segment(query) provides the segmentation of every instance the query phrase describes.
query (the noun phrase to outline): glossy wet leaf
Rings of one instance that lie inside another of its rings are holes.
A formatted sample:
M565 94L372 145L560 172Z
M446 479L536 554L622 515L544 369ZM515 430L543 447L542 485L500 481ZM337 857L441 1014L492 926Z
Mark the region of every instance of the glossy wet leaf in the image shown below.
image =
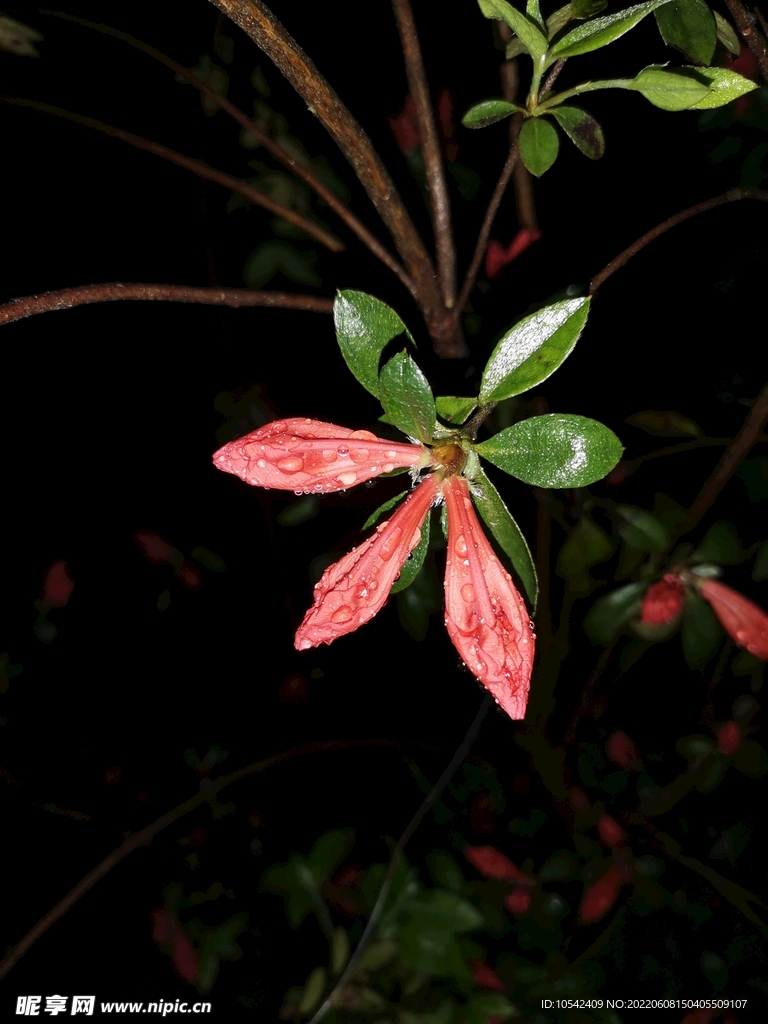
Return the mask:
M722 631L715 615L708 603L695 593L689 592L686 596L683 612L681 631L683 655L687 664L692 668L702 668L711 660L722 638Z
M542 117L530 118L524 122L519 135L519 143L520 155L527 169L533 174L538 177L544 174L553 164L559 151L559 140L556 130L550 121Z
M519 108L514 104L501 99L491 99L479 103L470 108L462 118L462 124L466 127L475 129L482 128L497 122L511 115Z
M647 587L646 580L629 584L612 591L596 601L584 618L584 627L588 635L598 643L609 644L622 627L631 619L639 615L641 599Z
M451 396L438 396L435 400L437 414L447 423L458 425L463 424L479 404L477 399Z
M582 109L574 106L562 105L552 108L551 113L561 127L581 152L589 158L595 160L603 156L605 149L605 143L603 131L599 124L592 116Z
M535 611L538 593L538 583L535 565L525 538L497 490L480 467L478 466L473 474L472 497L483 521L502 550L507 556L524 589L533 610Z
M582 416L563 414L550 414L530 418L508 428L476 447L477 452L505 471L531 485L547 488L570 488L586 486L605 476L619 461L623 449L619 440L609 428L597 421Z
M712 67L695 69L699 76L708 83L708 94L693 105L692 109L699 110L716 108L724 105L760 87L758 84L729 69Z
M645 552L663 553L667 548L669 541L667 532L661 522L651 513L643 509L625 505L617 505L616 510L618 531L623 540L632 547Z
M572 351L581 334L589 312L590 300L587 296L555 303L523 318L502 337L494 349L483 372L479 397L480 402L500 401L524 392L545 380L557 369Z
M406 589L414 582L423 565L429 546L431 516L428 514L422 523L420 540L407 559L402 568L399 576L392 587L390 593L395 594Z
M526 15L545 35L546 33L545 26L540 7L539 0L527 0L526 5Z
M620 37L637 25L640 21L657 8L662 6L671 0L649 0L647 2L598 18L584 22L569 32L556 43L549 52L548 59L549 64L563 57L570 57L589 52L607 45Z
M390 422L408 435L424 441L431 441L434 430L436 415L434 399L427 380L413 359L405 352L399 352L384 365L379 376L379 397Z
M516 34L524 44L535 61L543 56L547 48L547 41L546 37L533 21L504 0L477 0L484 17L504 21Z
M716 42L716 28L715 19L705 0L674 0L654 12L661 35L667 45L677 48L688 58L702 64L708 65L712 59Z
M665 68L655 64L644 69L630 82L630 88L641 93L652 104L664 110L677 111L689 109L706 97L710 88L700 78L705 69L683 68Z
M337 293L334 305L334 318L338 342L344 359L357 380L374 396L379 397L379 365L382 353L392 339L404 334L412 341L411 336L402 320L394 310L385 303L371 295L360 291L346 290Z
M716 11L712 11L715 21L717 38L728 51L737 57L740 53L741 47L739 37L732 25L721 15Z
M385 502L372 513L365 522L362 527L363 531L367 530L372 526L387 512L395 507L409 492L403 491Z

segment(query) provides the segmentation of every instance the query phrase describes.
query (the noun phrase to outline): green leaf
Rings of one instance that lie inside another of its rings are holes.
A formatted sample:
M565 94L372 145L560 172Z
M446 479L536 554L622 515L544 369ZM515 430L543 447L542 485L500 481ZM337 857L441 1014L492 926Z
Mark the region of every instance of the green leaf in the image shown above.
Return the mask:
M591 607L584 620L584 626L587 633L594 641L604 644L611 642L620 629L632 618L639 614L641 598L647 587L647 581L639 581L619 588L602 597Z
M520 108L516 104L510 103L502 99L490 99L479 103L471 107L462 118L462 124L466 127L474 129L482 128L497 122L509 116Z
M546 28L548 37L552 38L566 26L573 18L573 5L569 3L553 12L546 20Z
M300 1016L309 1016L314 1008L320 1003L325 987L325 970L321 967L316 967L310 974L303 990L301 998L299 1002L298 1009Z
M379 389L380 399L386 414L392 423L409 436L425 441L431 441L434 432L436 415L434 398L426 378L412 358L404 351L398 353L383 366L379 378Z
M503 1020L517 1016L518 1012L511 1002L501 993L491 992L475 993L465 1005L463 1017L468 1024L486 1024L490 1016Z
M707 65L711 63L716 43L716 28L715 19L705 0L674 0L654 13L662 37L665 43L678 49L688 58L701 64Z
M582 416L562 414L550 414L531 418L513 425L476 447L478 453L505 471L531 485L547 488L570 488L586 486L602 478L617 464L623 451L620 441L610 429L597 421Z
M497 490L479 465L473 475L472 497L483 521L502 550L508 557L523 586L531 606L535 610L538 593L538 584L535 566L525 538Z
M616 512L618 517L617 528L620 535L627 544L641 551L659 553L663 553L667 548L669 541L666 530L660 521L649 512L642 509L626 505L617 505Z
M504 335L494 349L484 370L478 399L481 403L506 399L526 391L548 378L570 354L582 332L589 311L590 300L587 296L557 302L523 318Z
M686 596L681 630L683 654L686 662L691 668L703 668L712 658L721 640L722 632L714 613L707 602L693 592L688 592Z
M694 562L712 562L718 565L731 564L737 564L743 561L745 556L739 537L733 525L726 521L717 521L710 526L701 543L691 557Z
M665 437L676 436L689 436L695 438L701 437L703 433L700 427L692 420L675 411L645 410L631 415L626 418L627 423L652 435Z
M589 158L594 160L598 159L604 155L605 145L603 130L599 124L592 116L582 109L574 106L563 105L552 108L551 113L569 137L581 152Z
M519 148L521 157L527 169L538 178L551 167L557 156L559 148L559 139L555 128L549 121L540 117L530 118L524 122L519 137Z
M323 878L328 878L345 857L354 842L355 833L353 829L329 830L317 840L310 853L308 859L315 878L319 883Z
M382 353L389 342L403 333L412 341L411 336L402 320L393 309L375 297L361 291L345 290L337 293L334 305L334 318L338 342L344 359L356 379L375 397L379 397L379 364Z
M729 22L721 15L717 11L713 11L716 27L716 37L729 52L736 56L740 55L741 46L739 38L735 30Z
M417 545L411 552L401 570L398 578L392 587L390 593L395 594L409 587L415 580L423 565L429 547L430 527L430 516L427 515L422 525L420 539Z
M758 84L733 71L723 68L696 68L697 74L708 83L708 94L693 105L691 109L699 110L716 108L724 105L754 90L759 88Z
M455 892L461 892L465 883L463 873L456 860L444 850L436 849L428 856L428 867L432 878L438 887Z
M400 502L409 492L403 491L385 502L374 511L368 518L363 525L362 530L365 531L375 524L382 516Z
M754 564L752 572L752 578L756 581L762 581L768 578L768 542L764 542L758 551Z
M334 930L331 943L330 958L330 968L333 975L340 975L349 960L350 948L349 936L345 928L338 926Z
M478 402L477 398L469 398L450 396L438 396L435 400L437 414L445 421L451 424L460 425L464 423L477 406Z
M705 69L687 68L664 68L655 64L644 69L629 83L629 87L639 92L654 105L667 111L678 111L691 108L708 95L709 87L700 79Z
M477 0L484 17L504 21L517 35L524 44L535 61L541 59L547 50L547 41L546 37L533 21L504 0Z
M570 6L573 18L577 20L584 20L592 17L597 14L607 6L607 0L573 0Z
M606 561L615 553L616 545L606 532L596 525L588 514L584 513L569 534L558 555L557 566L558 574L565 578L578 576L593 566Z
M453 892L437 889L427 889L416 895L408 904L408 912L421 921L436 925L448 933L459 933L476 930L483 925L483 916L477 908L467 900Z
M542 17L539 0L527 0L526 5L526 16L546 35L545 25Z
M605 46L619 38L634 27L647 15L670 0L648 0L648 1L615 13L587 21L570 31L553 46L547 58L549 65L562 57L570 57L589 52Z

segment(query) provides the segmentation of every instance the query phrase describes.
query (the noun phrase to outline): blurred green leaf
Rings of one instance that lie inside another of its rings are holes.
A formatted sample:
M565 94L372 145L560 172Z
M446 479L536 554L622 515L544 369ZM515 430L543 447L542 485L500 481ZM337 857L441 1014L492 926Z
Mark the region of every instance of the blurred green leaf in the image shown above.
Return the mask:
M739 37L732 25L720 14L717 11L713 11L716 27L716 34L717 38L729 52L736 56L740 55L741 45Z
M648 0L650 1L605 16L584 22L569 32L552 47L548 55L548 65L561 58L575 56L601 48L616 40L634 27L646 16L670 0Z
M621 537L628 545L641 551L663 553L667 548L669 541L666 530L656 517L648 511L628 505L617 505L615 510L617 517L617 529Z
M423 922L428 921L449 933L458 933L475 930L481 927L483 922L482 915L470 902L453 892L439 889L430 889L419 893L408 902L408 913Z
M518 1012L514 1005L501 993L490 992L476 993L469 999L464 1008L465 1019L468 1024L487 1024L489 1017L494 1017L502 1020L518 1016Z
M692 109L700 110L716 108L731 102L739 97L759 88L758 84L729 69L721 68L696 68L697 73L707 81L709 90L707 95L693 105Z
M768 754L758 742L752 739L743 739L739 746L731 757L733 765L742 773L752 778L762 778L768 771Z
M720 642L722 635L721 628L709 604L692 591L686 595L681 629L683 653L686 663L692 668L703 668L712 658Z
M630 619L639 614L641 597L647 588L647 582L643 581L628 584L613 591L599 599L589 610L584 621L585 630L591 638L597 642L605 644L609 643L619 631Z
M716 28L715 19L705 0L675 0L654 12L660 32L665 43L678 49L688 58L700 64L710 65L713 56L716 42Z
M679 111L691 108L708 96L709 88L700 78L702 71L697 68L669 68L658 65L652 65L642 70L630 83L630 88L640 92L651 104L668 111Z
M394 960L399 951L399 946L395 941L389 940L384 941L372 942L364 951L359 961L359 969L364 970L376 971Z
M362 530L364 531L368 529L373 525L387 512L396 506L409 492L403 491L389 499L376 509L368 518L363 525Z
M675 411L646 410L631 415L626 418L627 423L655 436L671 437L678 436L686 436L697 438L702 437L702 430L695 422Z
M331 943L330 956L330 967L331 973L337 976L341 974L349 959L350 951L350 945L348 933L345 928L339 926L334 929Z
M257 247L247 259L244 269L244 281L249 288L258 289L270 281L276 274L281 273L295 283L310 287L318 287L322 282L314 267L317 257L313 251L300 251L286 241L271 240Z
M318 882L325 878L329 878L346 856L354 843L355 833L353 829L329 830L317 840L309 855L309 862L315 878Z
M319 502L317 497L313 495L309 495L303 497L287 506L283 511L278 514L277 520L280 525L289 527L298 525L311 519L316 515L319 507Z
M523 123L519 136L519 147L520 155L526 167L533 175L540 177L550 168L557 158L559 147L559 140L557 132L551 122L543 117L533 117L528 119Z
M461 868L455 859L444 850L437 849L431 852L427 861L430 874L437 887L456 893L463 891L465 880Z
M755 581L762 581L768 578L768 541L763 543L759 549L753 566L752 577Z
M551 114L571 140L584 155L593 160L599 159L604 155L605 147L604 133L598 122L588 113L579 107L567 105L560 105L552 108Z
M344 290L337 293L334 305L334 318L338 342L344 359L356 379L375 397L379 397L379 364L383 351L392 339L404 334L410 342L414 342L404 323L395 311L385 303L371 295L360 291Z
M547 488L571 488L585 486L602 478L617 464L623 451L620 441L610 429L597 421L576 415L550 414L524 420L504 430L475 448L478 453L505 471L531 485Z
M478 464L473 473L473 484L472 497L483 521L504 553L509 559L522 584L532 608L535 612L538 593L538 584L535 566L526 540L495 487Z
M422 524L419 542L409 555L402 567L399 575L392 587L390 593L396 594L411 586L422 568L429 546L431 517L428 513Z
M431 441L434 432L436 417L435 403L428 383L423 373L408 353L403 351L396 354L384 365L379 376L379 390L380 398L386 414L391 422L406 434L424 441Z
M439 416L448 423L459 425L464 423L477 406L479 399L449 396L438 396L435 400L436 410Z
M549 856L543 865L539 873L542 882L568 881L574 877L578 868L578 864L573 854L565 850L559 850Z
M508 117L520 108L516 104L508 102L502 99L490 99L474 105L464 114L461 123L466 127L473 129L486 127Z
M527 391L548 378L571 353L583 330L589 312L590 300L587 296L555 303L525 317L504 334L495 347L484 370L478 399L480 403L503 400Z
M534 60L540 59L547 50L547 39L534 22L524 14L513 7L504 0L477 0L484 17L504 21L516 34L524 44Z
M615 553L616 545L606 532L596 525L588 513L584 513L568 535L558 555L557 566L557 573L565 578L577 576L594 566L608 560Z
M325 970L321 967L316 967L311 972L305 984L298 1008L298 1011L301 1016L309 1016L314 1009L319 1005L325 989Z
M717 565L736 564L744 560L745 555L734 526L726 521L717 521L707 531L701 543L691 556L693 561L700 562L713 563Z

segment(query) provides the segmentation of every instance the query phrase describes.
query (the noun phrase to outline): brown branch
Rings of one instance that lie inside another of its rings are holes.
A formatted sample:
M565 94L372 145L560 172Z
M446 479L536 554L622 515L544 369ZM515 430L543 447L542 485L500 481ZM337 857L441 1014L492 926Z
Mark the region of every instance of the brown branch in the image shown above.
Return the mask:
M304 165L265 132L239 108L224 96L219 95L190 70L154 47L108 25L95 23L68 14L56 12L55 16L113 37L125 42L163 64L190 83L223 110L247 131L279 161L311 188L384 265L396 275L409 292L413 295L413 284L402 266L371 231Z
M0 307L0 326L37 314L88 304L116 300L154 300L236 307L277 307L327 313L333 313L333 300L319 297L267 291L253 291L244 289L193 287L179 285L124 283L112 283L80 286L14 299Z
M51 909L0 962L0 979L6 976L13 967L34 943L84 895L114 867L135 850L150 843L160 832L195 809L214 799L225 787L252 775L302 756L350 748L387 747L398 747L402 745L399 741L388 739L364 739L360 740L336 740L307 743L271 756L240 769L211 783L210 787L185 801L130 837L103 860L77 883L64 898Z
M471 262L466 274L462 288L454 310L454 316L460 316L473 289L480 266L487 247L490 234L500 203L518 159L518 146L516 140L510 149L503 167L484 217Z
M759 438L768 417L768 384L766 384L755 400L738 434L723 454L715 469L704 485L687 513L683 532L688 532L698 524Z
M89 117L44 103L17 97L0 96L0 103L22 107L53 115L80 124L121 140L139 149L149 152L186 169L202 178L216 182L226 188L239 193L252 202L289 221L335 253L344 251L345 247L341 241L323 228L292 210L274 201L262 191L249 184L158 143Z
M626 264L631 257L668 230L699 214L730 202L746 199L755 199L768 203L768 191L749 187L734 189L688 208L668 219L644 234L605 266L591 281L589 291L590 296L617 270Z
M431 200L433 226L435 238L438 276L444 304L447 308L452 308L456 299L456 255L452 232L450 203L444 169L442 152L435 121L426 74L410 0L392 0L405 61L409 90L414 103L417 123L425 162L427 182Z
M389 174L362 128L309 58L261 0L211 0L265 52L320 120L348 160L390 232L414 285L417 301L423 312L436 354L442 358L465 357L467 351L454 317L445 309L436 279L434 267L422 240Z
M768 83L768 48L765 40L759 32L754 27L754 18L740 0L725 0L739 33L756 58L763 79Z
M540 92L540 96L550 91L563 68L566 62L566 58L561 58L556 61L543 84Z

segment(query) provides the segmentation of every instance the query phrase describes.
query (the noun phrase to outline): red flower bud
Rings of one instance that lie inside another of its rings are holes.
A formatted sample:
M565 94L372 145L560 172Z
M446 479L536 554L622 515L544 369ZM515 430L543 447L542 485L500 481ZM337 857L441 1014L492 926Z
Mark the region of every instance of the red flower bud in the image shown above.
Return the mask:
M731 755L737 750L741 743L742 739L742 734L738 725L735 721L731 720L724 723L719 729L717 733L718 748L723 753L727 755Z
M621 877L617 866L611 866L603 876L585 890L579 913L581 923L590 923L599 919L609 910L616 900L621 884Z
M650 625L663 625L671 623L677 618L682 610L684 599L683 584L681 578L673 574L666 574L664 578L650 585L644 595L641 606L641 622Z
M508 895L505 900L505 904L510 912L516 916L523 916L529 911L531 903L531 893L525 886L518 886L515 890Z
M480 988L495 991L502 992L506 991L505 987L492 968L485 962L478 959L471 961L471 966L474 980L476 985Z
M541 231L536 228L525 227L519 230L513 239L508 248L504 248L501 243L495 240L490 241L486 252L485 263L485 272L488 279L492 280L497 277L505 266L514 260L541 237Z
M609 758L618 766L632 770L638 769L641 763L638 752L633 740L623 732L617 730L610 737L606 745L606 752Z
M492 846L465 846L464 855L471 864L487 878L512 882L531 881L505 854Z
M701 580L698 584L699 593L709 602L721 624L736 644L761 659L768 659L768 615L759 607L741 594L717 580L709 578Z
M43 580L42 595L43 602L51 608L58 608L63 607L68 603L74 588L74 581L69 577L67 563L62 560L58 560L49 567Z
M597 827L598 834L603 842L608 846L613 848L621 845L625 839L625 835L623 830L619 824L609 815L603 813L598 820Z

